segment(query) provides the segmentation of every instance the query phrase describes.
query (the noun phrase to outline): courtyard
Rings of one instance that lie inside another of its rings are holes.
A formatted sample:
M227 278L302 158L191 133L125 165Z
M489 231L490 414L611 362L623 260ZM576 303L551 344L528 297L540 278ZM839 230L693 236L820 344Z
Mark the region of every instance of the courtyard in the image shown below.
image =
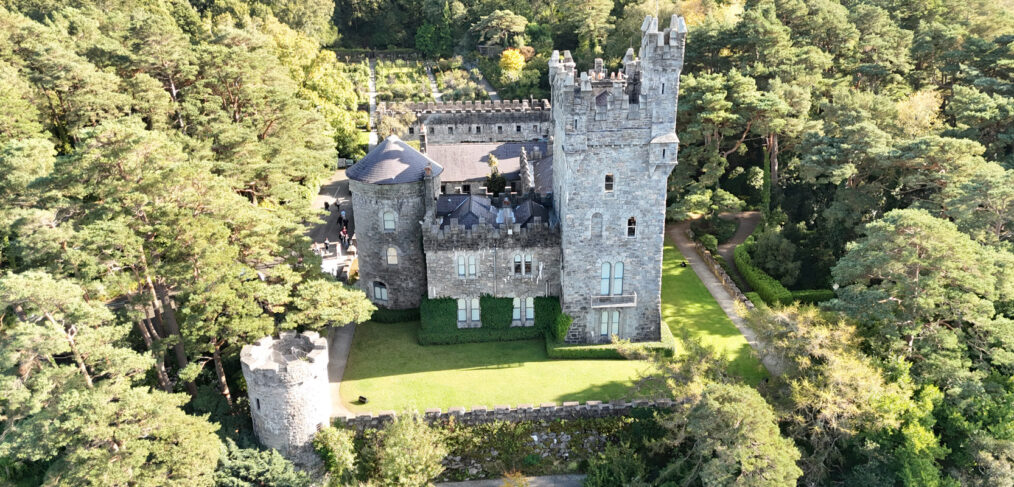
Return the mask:
M502 405L539 404L546 402L632 399L637 378L650 371L649 364L639 361L611 360L554 360L547 357L543 339L519 341L433 346L422 346L417 343L418 322L388 324L369 322L357 327L340 388L341 402L351 412L399 411L415 409L485 406L489 408ZM667 243L664 250L662 297L662 316L678 340L684 332L716 350L730 361L730 373L754 385L768 375L743 337L690 267L680 267L683 257L675 247ZM355 402L360 395L370 400L365 406Z

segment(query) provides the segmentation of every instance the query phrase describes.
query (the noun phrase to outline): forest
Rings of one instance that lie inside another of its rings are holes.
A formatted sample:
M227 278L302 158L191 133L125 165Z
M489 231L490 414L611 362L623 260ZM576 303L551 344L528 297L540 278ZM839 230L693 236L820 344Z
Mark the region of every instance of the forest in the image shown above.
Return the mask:
M433 65L446 99L483 99L477 79L488 80L503 98L549 97L546 61L553 49L570 49L582 70L600 56L614 70L629 47L638 45L644 15L683 15L690 25L678 108L679 164L669 180L668 221L694 220L693 231L705 246L723 242L736 229L718 215L747 209L759 211L764 221L735 259L759 306L745 317L784 372L755 388L734 376L714 353L683 337L685 351L672 359L650 357L658 370L643 380L641 393L678 399L676 410L642 422L634 419L602 455L583 461L587 485L743 485L1014 486L1014 3L1010 0L176 0L0 0L0 483L16 485L309 485L315 482L275 452L259 448L251 433L238 357L240 347L264 335L369 320L375 309L363 292L323 276L304 229L322 218L309 204L339 157L362 157L366 68L348 53L406 52ZM373 439L331 430L319 439L330 485L426 485L439 471L439 433L409 420ZM391 99L430 99L417 60L382 65ZM478 441L459 430L443 439L450 448ZM350 463L353 449L371 455L369 462Z

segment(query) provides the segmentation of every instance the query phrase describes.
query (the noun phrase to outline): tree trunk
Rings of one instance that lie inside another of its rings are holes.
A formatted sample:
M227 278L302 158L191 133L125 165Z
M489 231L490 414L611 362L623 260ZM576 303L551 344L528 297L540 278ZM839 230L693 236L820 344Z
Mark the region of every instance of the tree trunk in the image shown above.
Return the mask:
M219 383L220 390L230 407L234 404L233 403L221 359L220 350L220 343L214 338L212 339L213 353L213 359L216 373Z
M168 333L174 335L178 338L176 343L173 347L178 366L181 370L187 366L189 362L186 355L182 337L176 317L173 300L168 291L164 286L160 285L159 290L162 296L163 314L164 321ZM197 392L196 385L192 382L185 382L186 391L192 396L196 396Z
M72 325L69 329L57 323L53 317L48 311L45 314L46 319L56 328L62 330L66 337L70 347L73 356L86 382L87 387L90 389L94 388L93 382L82 356L77 348L74 338L76 334L76 331Z
M777 135L772 135L769 147L771 167L771 180L772 188L776 187L779 180L778 167L779 139Z

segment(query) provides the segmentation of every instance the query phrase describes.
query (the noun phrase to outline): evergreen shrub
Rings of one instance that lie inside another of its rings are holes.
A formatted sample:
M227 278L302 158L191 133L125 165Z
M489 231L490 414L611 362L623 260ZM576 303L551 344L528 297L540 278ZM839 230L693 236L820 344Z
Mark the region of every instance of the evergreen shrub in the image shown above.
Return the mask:
M536 326L522 327L511 327L510 323L513 306L512 300L508 298L480 297L480 316L483 326L479 328L457 328L457 304L454 298L443 298L431 299L423 297L420 307L420 328L418 340L421 345L453 344L466 343L509 341L540 338L543 330ZM506 326L497 327L503 325L503 316L507 317ZM486 324L488 320L493 320L490 326ZM488 310L494 316L486 316ZM506 311L503 310L506 302Z
M835 298L835 291L828 289L810 289L806 290L791 291L793 301L797 301L804 304L817 304Z
M380 323L397 323L411 321L416 321L420 319L420 309L416 308L396 310L378 306L371 318L372 321Z
M420 328L422 332L444 333L458 331L457 322L457 304L455 300L451 298L441 298L431 299L424 297L421 301L419 310L421 327Z
M702 234L698 239L703 246L712 254L717 254L718 246L718 239L714 235L708 234Z
M562 312L559 298L555 297L535 297L534 302L535 318L534 316L535 327L548 333L555 333L554 326L558 317Z
M737 269L753 290L769 305L782 304L790 304L793 300L792 293L778 281L753 264L749 252L750 242L735 247L734 258Z
M584 487L645 486L651 485L644 480L645 474L645 465L637 453L627 444L609 443L603 451L597 452L588 461L587 475L583 482Z
M547 356L554 359L627 359L620 351L620 345L615 343L589 345L583 344L567 345L554 340L547 334L546 341ZM671 331L664 323L661 327L661 337L660 341L630 343L630 345L651 353L657 353L670 358L675 353L676 343Z
M513 302L512 298L499 298L487 295L480 296L480 320L483 328L489 330L503 330L509 328L512 322Z
M334 478L341 481L349 481L355 473L355 463L356 455L354 445L355 432L330 426L318 431L313 439L313 447L321 458L328 473Z

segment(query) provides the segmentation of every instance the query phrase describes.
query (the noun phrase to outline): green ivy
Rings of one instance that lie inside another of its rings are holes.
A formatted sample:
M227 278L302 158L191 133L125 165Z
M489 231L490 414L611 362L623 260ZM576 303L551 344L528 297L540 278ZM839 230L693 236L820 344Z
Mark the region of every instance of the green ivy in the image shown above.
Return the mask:
M536 297L534 300L534 307L535 315L534 320L536 328L548 332L553 329L553 326L556 322L557 318L562 312L558 297Z
M455 300L451 298L444 298L430 299L423 297L419 310L421 327L420 328L421 332L427 332L444 333L457 331L457 304Z
M510 328L512 322L513 306L513 302L512 298L499 298L488 295L484 295L480 297L480 320L483 328L489 330L502 330Z

